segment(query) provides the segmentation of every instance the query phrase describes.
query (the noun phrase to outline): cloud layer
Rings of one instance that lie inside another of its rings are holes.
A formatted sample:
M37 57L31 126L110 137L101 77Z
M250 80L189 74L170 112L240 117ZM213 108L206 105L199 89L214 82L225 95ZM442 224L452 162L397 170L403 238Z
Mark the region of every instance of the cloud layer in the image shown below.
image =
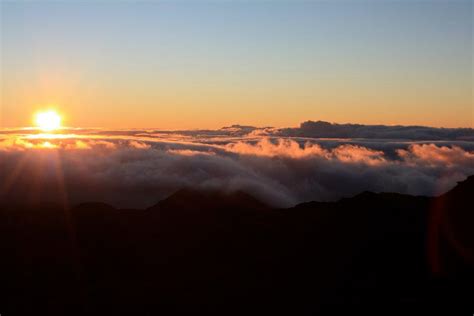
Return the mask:
M147 207L177 190L186 187L232 191L243 190L273 205L283 207L310 200L328 201L354 195L366 190L404 193L420 195L432 195L444 192L469 175L474 174L474 147L472 142L464 140L419 141L367 139L327 139L280 136L281 130L235 126L215 131L175 131L141 130L108 131L94 130L69 130L57 135L42 135L29 130L3 132L0 138L0 199L12 201L33 201L60 200L67 204L88 201L101 201L124 207Z
M289 128L277 130L277 133L282 136L326 137L351 138L405 139L412 140L467 140L474 141L474 129L470 128L437 128L421 126L395 126L373 125L347 124L337 124L320 121L308 121L301 124L299 128Z

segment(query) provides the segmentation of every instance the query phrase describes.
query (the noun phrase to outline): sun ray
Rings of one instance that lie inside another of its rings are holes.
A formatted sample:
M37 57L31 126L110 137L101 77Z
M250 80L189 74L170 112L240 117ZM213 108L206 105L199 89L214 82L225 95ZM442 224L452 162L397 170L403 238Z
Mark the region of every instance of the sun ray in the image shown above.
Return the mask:
M5 180L0 187L0 196L4 194L9 193L8 192L17 179L17 178L21 173L25 166L27 161L30 157L29 155L22 155L22 156L18 161L11 171L11 172L7 174Z

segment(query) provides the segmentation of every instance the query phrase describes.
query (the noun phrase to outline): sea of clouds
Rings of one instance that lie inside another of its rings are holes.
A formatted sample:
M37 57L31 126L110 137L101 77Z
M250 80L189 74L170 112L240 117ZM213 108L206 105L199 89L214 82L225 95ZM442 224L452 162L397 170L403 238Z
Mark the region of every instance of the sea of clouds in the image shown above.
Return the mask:
M67 129L53 135L46 135L30 129L0 130L0 202L16 202L61 201L68 204L90 201L106 202L119 207L148 207L181 188L216 189L230 192L240 190L248 193L274 206L285 207L312 200L329 201L352 196L366 190L378 192L394 192L418 195L435 195L445 192L474 172L474 129L442 129L425 127L342 125L319 122L305 122L298 128L259 128L237 125L216 130L170 131L156 129L128 130Z

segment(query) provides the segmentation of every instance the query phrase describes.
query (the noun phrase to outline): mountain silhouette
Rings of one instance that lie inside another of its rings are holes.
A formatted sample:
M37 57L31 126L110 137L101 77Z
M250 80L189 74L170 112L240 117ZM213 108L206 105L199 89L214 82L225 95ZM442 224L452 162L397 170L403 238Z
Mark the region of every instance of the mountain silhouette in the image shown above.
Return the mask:
M243 210L254 209L263 209L268 208L268 206L250 195L242 191L232 192L222 192L215 190L205 190L181 189L167 198L159 202L149 210L160 209L185 209L200 210L234 208L238 208Z
M366 192L334 202L309 202L285 209L271 208L245 192L223 192L212 190L181 189L148 209L120 209L101 203L84 203L71 208L55 204L27 205L5 202L0 209L0 245L2 250L0 312L9 315L46 314L50 315L167 314L199 313L214 314L335 314L360 312L397 313L469 314L474 311L471 298L474 266L472 259L473 242L472 238L474 179L472 175L448 192L437 197L412 196L403 194Z

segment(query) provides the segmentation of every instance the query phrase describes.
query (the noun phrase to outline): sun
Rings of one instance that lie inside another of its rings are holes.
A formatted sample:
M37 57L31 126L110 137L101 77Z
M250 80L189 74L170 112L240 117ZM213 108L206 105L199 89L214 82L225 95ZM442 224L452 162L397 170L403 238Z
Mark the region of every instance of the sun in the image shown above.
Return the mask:
M61 126L61 117L57 112L53 110L48 110L50 111L38 112L35 116L35 124L43 131L53 131L59 129Z

